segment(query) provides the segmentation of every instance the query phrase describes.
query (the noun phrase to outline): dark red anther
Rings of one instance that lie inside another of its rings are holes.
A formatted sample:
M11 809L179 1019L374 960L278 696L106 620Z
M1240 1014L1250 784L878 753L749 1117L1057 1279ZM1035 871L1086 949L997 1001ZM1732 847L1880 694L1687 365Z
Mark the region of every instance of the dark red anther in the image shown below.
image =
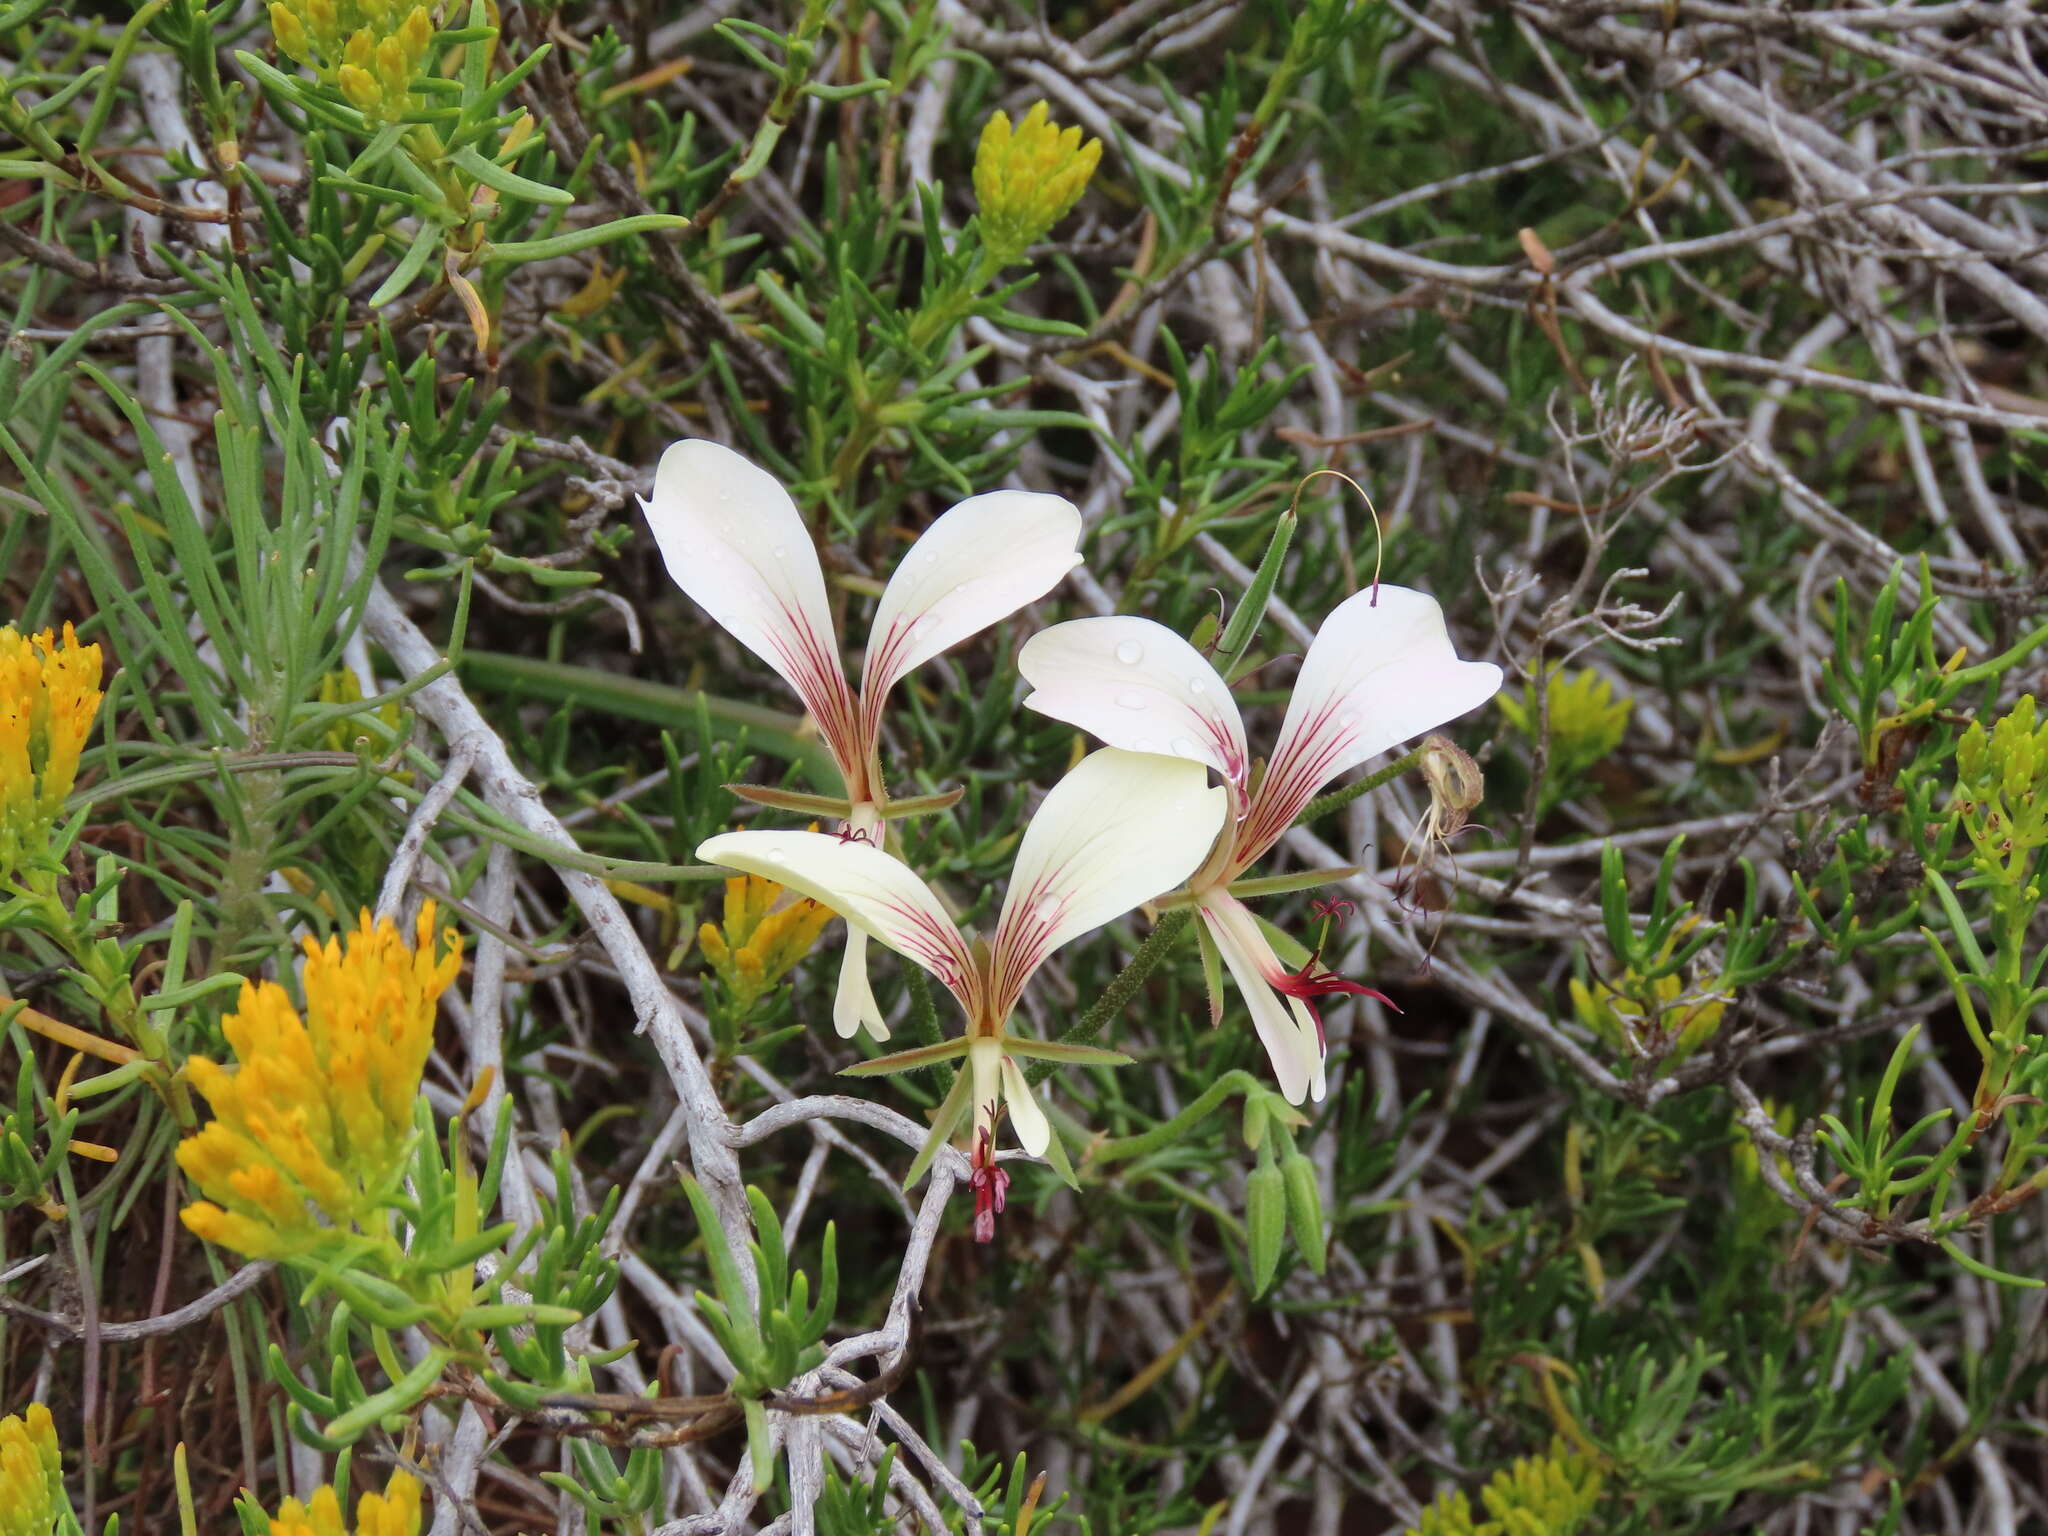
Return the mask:
M975 1207L973 1233L976 1243L992 1242L995 1232L995 1219L1004 1209L1010 1175L996 1163L991 1133L983 1128L971 1158L970 1187L974 1193Z

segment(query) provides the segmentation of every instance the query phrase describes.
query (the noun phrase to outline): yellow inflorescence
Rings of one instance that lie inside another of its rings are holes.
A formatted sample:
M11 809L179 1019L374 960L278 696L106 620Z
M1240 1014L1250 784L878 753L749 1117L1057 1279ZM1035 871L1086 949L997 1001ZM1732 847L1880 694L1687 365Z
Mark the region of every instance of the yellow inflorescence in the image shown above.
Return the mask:
M1552 776L1567 785L1617 748L1625 735L1633 703L1626 694L1617 698L1611 681L1591 669L1568 672L1553 666L1545 675L1545 710L1550 739L1549 757ZM1533 687L1519 700L1505 693L1500 696L1501 708L1519 730L1534 738L1539 728Z
M44 850L49 826L61 816L64 802L74 786L80 758L101 702L102 653L97 645L80 645L68 622L59 635L48 629L26 636L11 626L0 627L0 876Z
M421 911L410 947L389 919L373 926L367 911L346 944L306 942L303 1021L282 986L247 982L223 1028L239 1065L232 1071L201 1056L190 1059L186 1071L217 1117L178 1147L178 1162L207 1198L184 1209L183 1220L198 1236L261 1259L304 1252L325 1227L348 1227L377 1203L397 1175L407 1149L439 997L460 969L461 944L452 928L441 935L446 949L436 958L435 906L429 901Z
M319 1488L308 1502L288 1497L268 1523L271 1536L418 1536L422 1512L420 1483L407 1472L395 1471L384 1493L366 1492L359 1501L352 1529L344 1520L339 1499L330 1485Z
M63 1487L60 1455L51 1414L42 1403L32 1403L25 1417L10 1415L0 1419L0 1536L48 1536L58 1517L71 1509Z
M1568 985L1578 1019L1612 1049L1630 1055L1648 1053L1675 1064L1687 1057L1715 1035L1724 1013L1729 997L1718 989L1718 979L1705 985L1690 982L1677 971L1647 978L1630 969L1612 986L1596 980L1590 987L1574 976ZM1685 934L1697 924L1697 918L1679 924L1660 951L1659 960L1668 960Z
M1080 198L1102 156L1102 141L1093 138L1084 145L1079 127L1059 128L1050 122L1047 105L1041 101L1014 128L1005 112L997 111L985 125L978 147L973 173L984 246L1000 265L1016 261L1032 243L1044 237Z
M388 119L401 116L410 104L411 92L433 42L435 29L429 8L396 0L272 0L269 9L274 35L282 52L339 88L351 103L367 114Z
M764 878L748 875L726 880L723 926L704 923L699 930L699 942L713 969L726 986L735 1006L743 1011L775 985L808 952L835 913L818 902L804 897L776 911L775 905L785 894L783 886Z
M1589 1520L1598 1502L1602 1481L1600 1471L1585 1457L1566 1453L1561 1444L1554 1443L1548 1456L1519 1459L1490 1480L1480 1495L1490 1519L1476 1520L1466 1495L1455 1491L1443 1495L1426 1508L1409 1536L1575 1536Z

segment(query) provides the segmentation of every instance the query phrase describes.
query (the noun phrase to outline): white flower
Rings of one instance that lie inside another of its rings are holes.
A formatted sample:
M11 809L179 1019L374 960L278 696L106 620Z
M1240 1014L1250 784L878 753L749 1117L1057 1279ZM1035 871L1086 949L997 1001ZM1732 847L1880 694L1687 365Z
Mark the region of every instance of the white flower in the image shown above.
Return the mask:
M1502 684L1499 667L1456 657L1438 604L1423 592L1382 584L1353 595L1330 614L1305 657L1270 761L1256 775L1241 718L1223 677L1185 639L1158 623L1133 616L1067 621L1033 636L1020 651L1018 667L1032 688L1025 705L1088 731L1113 746L1203 764L1221 776L1232 794L1231 825L1188 885L1205 924L1247 1003L1289 1102L1325 1094L1323 1032L1309 998L1332 992L1366 990L1310 965L1295 973L1283 967L1253 916L1227 887L1272 847L1327 782L1386 749L1469 711L1492 697Z
M653 496L641 502L671 578L710 616L789 683L810 713L846 784L849 827L878 845L886 839L886 798L878 753L881 710L889 689L908 672L1049 592L1082 559L1077 547L1083 527L1076 507L1058 496L1006 489L969 498L936 519L897 565L874 614L857 692L848 682L812 534L786 491L771 475L721 444L690 438L670 446L657 468ZM834 1012L835 1028L849 1038L864 1024L880 1040L888 1034L867 982L864 933L850 925Z
M818 832L746 831L714 836L696 851L700 859L774 880L834 908L855 928L922 966L948 988L968 1016L964 1038L906 1051L852 1069L863 1076L965 1057L968 1064L938 1117L931 1146L950 1134L971 1107L976 1146L1004 1103L1025 1151L1045 1155L1052 1128L1032 1095L1017 1058L1035 1057L1061 1062L1120 1062L1126 1058L1096 1048L1021 1038L1008 1032L1008 1019L1030 976L1056 948L1186 881L1208 853L1227 817L1228 797L1195 764L1108 749L1091 754L1049 792L1021 838L1001 913L988 943L967 941L935 892L904 863L873 845Z

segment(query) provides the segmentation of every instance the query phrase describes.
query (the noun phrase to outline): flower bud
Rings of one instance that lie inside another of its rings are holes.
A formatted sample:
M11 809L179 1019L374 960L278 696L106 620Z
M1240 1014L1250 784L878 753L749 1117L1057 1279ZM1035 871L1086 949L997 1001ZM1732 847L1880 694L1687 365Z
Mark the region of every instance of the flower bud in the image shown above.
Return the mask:
M1262 1151L1260 1163L1247 1178L1246 1234L1252 1278L1252 1295L1261 1295L1267 1290L1276 1274L1288 1217L1288 1199L1284 1175L1270 1157Z
M339 19L333 0L303 0L300 10L302 20L311 33L316 44L323 50L332 49L339 33Z
M387 37L378 43L375 53L375 70L385 98L394 111L398 109L409 92L412 78L411 62L405 48L396 37Z
M1313 1162L1298 1152L1290 1152L1282 1161L1282 1171L1288 1202L1290 1222L1297 1245L1314 1273L1321 1275L1325 1271L1327 1239L1324 1228L1320 1191Z
M338 72L337 84L350 103L366 113L372 113L380 109L382 94L376 79L366 70L353 64L343 64Z
M274 37L281 52L299 64L310 66L313 62L311 41L300 18L280 0L274 0L269 9Z
M430 16L424 7L415 7L395 34L404 49L415 70L424 59L433 40L434 30Z

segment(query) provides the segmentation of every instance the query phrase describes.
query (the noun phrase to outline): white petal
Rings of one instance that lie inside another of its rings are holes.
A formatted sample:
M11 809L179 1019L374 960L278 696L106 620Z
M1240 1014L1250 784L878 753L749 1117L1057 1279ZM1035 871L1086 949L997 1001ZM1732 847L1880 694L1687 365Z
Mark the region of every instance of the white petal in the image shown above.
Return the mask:
M1090 732L1108 745L1131 751L1165 754L1205 764L1230 781L1243 785L1249 765L1243 723L1227 685L1206 658L1176 632L1146 618L1118 616L1073 620L1035 634L1021 649L1016 664L1033 691L1023 700L1026 706Z
M653 495L641 503L671 578L712 618L789 682L815 717L835 755L845 750L864 762L861 743L853 738L855 717L812 535L787 492L772 476L732 450L708 440L687 439L669 446L658 465Z
M890 1032L874 998L868 977L866 956L867 934L851 924L846 935L834 1007L834 1027L840 1038L853 1038L864 1026L877 1041L888 1040Z
M1268 1053L1281 1093L1291 1105L1303 1103L1312 1090L1319 1101L1326 1089L1320 1039L1307 1010L1295 999L1282 997L1265 978L1282 969L1248 909L1229 895L1221 893L1201 903L1199 910L1252 1016L1254 1027Z
M971 957L954 921L929 887L899 859L868 844L830 834L799 831L741 831L713 836L695 851L699 860L766 877L827 905L854 927L927 969L949 988L973 1017L976 991Z
M1083 529L1080 514L1071 502L1054 495L1008 490L972 496L936 519L908 551L889 580L876 611L863 670L862 695L873 712L888 689L907 672L1048 593L1082 558L1077 547Z
M1311 1063L1308 1093L1310 1100L1320 1103L1325 1099L1327 1092L1327 1056L1323 1041L1323 1033L1306 1003L1300 998L1286 996L1285 1000L1296 1024L1298 1041L1306 1059Z
M1227 790L1209 784L1201 765L1169 757L1110 749L1093 753L1049 791L1023 836L993 940L993 1016L1002 1019L1034 969L1057 947L1180 885L1202 863L1227 816Z
M991 1131L995 1112L1002 1100L1001 1073L1002 1054L999 1040L989 1036L980 1036L969 1042L966 1067L972 1083L973 1143L970 1147L970 1156L978 1152L982 1133Z
M1355 593L1328 616L1304 660L1272 759L1239 839L1239 852L1248 860L1269 847L1322 787L1339 774L1396 745L1476 708L1500 690L1502 672L1494 664L1462 661L1455 655L1439 604L1424 592L1384 584Z
M1049 1145L1052 1133L1047 1117L1034 1098L1026 1078L1014 1060L1005 1055L1001 1060L1001 1075L1005 1100L1020 1146L1033 1156L1043 1156Z

